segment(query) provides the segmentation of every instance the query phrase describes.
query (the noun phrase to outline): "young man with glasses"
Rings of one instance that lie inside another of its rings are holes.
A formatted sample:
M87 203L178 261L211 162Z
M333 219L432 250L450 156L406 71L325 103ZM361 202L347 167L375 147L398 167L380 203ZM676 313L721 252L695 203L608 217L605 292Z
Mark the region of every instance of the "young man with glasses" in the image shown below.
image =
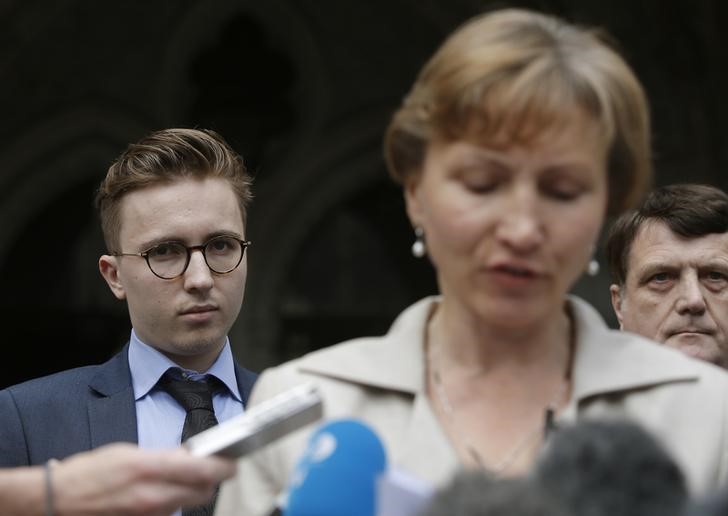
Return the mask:
M144 448L167 448L179 445L181 437L242 412L256 375L234 363L227 335L241 308L247 271L245 252L250 243L245 236L246 209L251 199L250 180L241 158L213 131L170 129L156 132L127 148L109 170L97 193L97 203L108 253L99 258L99 270L116 297L127 302L132 328L130 340L121 352L105 364L66 371L0 391L0 466L33 465L116 441L138 442ZM184 407L189 385L208 402L209 407Z

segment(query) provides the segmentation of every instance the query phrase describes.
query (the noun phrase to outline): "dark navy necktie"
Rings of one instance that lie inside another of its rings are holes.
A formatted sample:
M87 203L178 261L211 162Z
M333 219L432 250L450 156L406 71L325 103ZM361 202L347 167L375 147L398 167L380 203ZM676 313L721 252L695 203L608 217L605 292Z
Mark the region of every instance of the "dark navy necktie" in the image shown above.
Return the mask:
M209 377L198 381L177 377L169 371L163 375L158 384L160 388L167 392L185 409L186 413L181 438L182 442L202 431L218 424L214 411L212 400L213 395L219 384L217 378ZM214 496L207 505L182 509L182 516L205 516L213 514L216 496Z

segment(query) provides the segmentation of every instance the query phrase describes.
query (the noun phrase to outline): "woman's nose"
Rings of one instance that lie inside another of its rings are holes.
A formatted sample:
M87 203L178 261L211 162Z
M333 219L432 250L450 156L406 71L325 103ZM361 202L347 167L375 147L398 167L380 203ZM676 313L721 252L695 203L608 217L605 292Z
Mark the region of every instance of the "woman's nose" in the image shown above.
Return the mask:
M503 206L503 212L500 216L500 222L497 233L502 242L516 251L524 253L531 252L540 246L543 241L544 233L543 221L538 212L538 199L530 192L514 192Z

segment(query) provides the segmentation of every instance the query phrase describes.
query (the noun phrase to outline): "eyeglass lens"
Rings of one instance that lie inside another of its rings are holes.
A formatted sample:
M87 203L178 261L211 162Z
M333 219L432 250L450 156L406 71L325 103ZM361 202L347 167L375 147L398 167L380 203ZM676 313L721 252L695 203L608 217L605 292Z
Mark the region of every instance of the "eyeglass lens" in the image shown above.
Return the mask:
M157 245L147 252L147 261L153 273L160 277L170 279L182 275L188 266L190 252L186 246L177 242L169 242ZM235 269L241 261L244 248L240 241L232 237L221 236L212 239L206 243L202 249L205 260L209 268L214 272L222 274L227 273Z

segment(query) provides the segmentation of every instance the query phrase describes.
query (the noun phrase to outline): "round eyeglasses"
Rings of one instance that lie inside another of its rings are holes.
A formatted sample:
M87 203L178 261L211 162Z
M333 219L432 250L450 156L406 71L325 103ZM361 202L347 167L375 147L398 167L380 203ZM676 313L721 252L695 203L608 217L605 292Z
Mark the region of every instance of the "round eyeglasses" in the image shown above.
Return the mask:
M246 241L230 236L217 236L200 245L194 246L187 246L180 242L173 241L160 243L140 253L116 253L112 256L135 256L144 258L153 274L162 279L173 279L183 275L187 269L190 261L192 251L200 250L209 269L213 272L219 274L227 274L236 269L241 262L246 248L251 245L251 241Z

